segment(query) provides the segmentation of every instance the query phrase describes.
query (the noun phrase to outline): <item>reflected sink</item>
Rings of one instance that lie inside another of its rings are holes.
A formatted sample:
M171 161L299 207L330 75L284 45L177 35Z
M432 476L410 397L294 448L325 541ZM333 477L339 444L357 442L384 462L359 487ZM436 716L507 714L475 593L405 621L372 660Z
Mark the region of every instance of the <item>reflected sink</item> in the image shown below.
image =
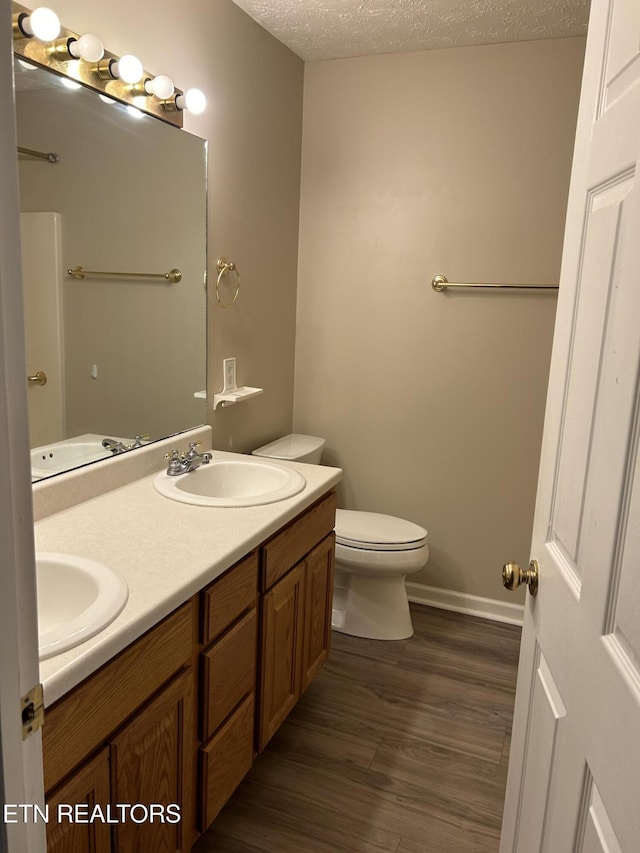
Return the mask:
M44 446L34 448L31 452L31 459L32 479L36 480L56 474L87 463L113 457L112 452L102 446L103 435L88 434L71 439L67 439Z
M125 581L118 573L99 563L83 558L64 554L40 552L36 554L39 643L39 656L42 661L75 646L95 635L113 621L123 608L128 598L128 589Z
M161 495L177 501L201 506L236 507L254 506L276 502L293 496L304 489L306 481L300 473L291 468L269 461L257 460L253 458L233 460L214 460L191 472L171 477L163 472L154 477L153 486Z

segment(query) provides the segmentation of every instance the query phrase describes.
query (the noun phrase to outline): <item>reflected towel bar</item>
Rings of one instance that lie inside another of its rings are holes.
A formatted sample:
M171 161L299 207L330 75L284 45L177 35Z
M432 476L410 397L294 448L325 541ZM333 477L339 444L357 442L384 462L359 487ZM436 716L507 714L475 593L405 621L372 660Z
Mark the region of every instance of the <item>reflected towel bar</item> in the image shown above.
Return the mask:
M129 278L162 279L174 283L181 281L182 277L182 272L175 268L166 273L147 273L90 271L81 266L78 266L67 271L69 275L77 279L82 280L87 276L113 278L118 277Z
M443 292L450 288L478 288L524 290L539 290L550 291L559 289L559 285L533 284L512 284L490 283L455 283L449 282L445 276L437 275L432 280L432 288L438 292Z
M59 155L53 152L43 152L19 146L17 148L18 153L32 157L48 161L50 163L55 164L59 162Z

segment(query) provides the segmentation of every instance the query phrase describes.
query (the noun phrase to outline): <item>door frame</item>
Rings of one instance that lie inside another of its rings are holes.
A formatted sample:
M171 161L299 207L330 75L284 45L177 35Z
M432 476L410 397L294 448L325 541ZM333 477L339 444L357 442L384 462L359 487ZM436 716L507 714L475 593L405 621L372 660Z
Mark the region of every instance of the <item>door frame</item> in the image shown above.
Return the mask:
M3 804L44 805L41 731L22 741L20 698L39 682L36 583L28 428L19 221L19 205L12 56L11 2L0 0L0 114L4 117L0 134L0 360L5 367L0 373L0 442L3 472L0 482L0 585L2 592L0 599L0 787ZM46 848L44 823L5 822L3 818L0 822L0 850L12 853L39 853Z

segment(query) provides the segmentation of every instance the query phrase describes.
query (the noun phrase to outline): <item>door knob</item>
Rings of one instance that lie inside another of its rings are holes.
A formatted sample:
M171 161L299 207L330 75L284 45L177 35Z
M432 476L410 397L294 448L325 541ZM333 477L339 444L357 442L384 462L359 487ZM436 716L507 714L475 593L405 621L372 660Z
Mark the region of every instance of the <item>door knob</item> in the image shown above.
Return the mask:
M33 375L27 376L27 381L31 384L36 384L42 386L46 385L48 379L46 373L43 371L38 371Z
M508 563L503 566L502 573L503 584L507 589L512 590L516 588L523 583L527 585L532 596L536 595L538 590L539 576L539 566L537 560L531 560L528 569L524 570L516 563Z

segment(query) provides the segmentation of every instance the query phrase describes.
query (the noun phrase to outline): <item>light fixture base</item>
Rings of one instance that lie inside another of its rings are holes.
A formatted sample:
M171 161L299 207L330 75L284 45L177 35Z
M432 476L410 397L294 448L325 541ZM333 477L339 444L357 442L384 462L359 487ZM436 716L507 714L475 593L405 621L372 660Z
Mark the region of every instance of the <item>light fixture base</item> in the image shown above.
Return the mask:
M110 63L118 60L118 56L105 50L103 59L96 63L75 60L69 55L68 50L61 47L72 39L79 39L80 35L63 27L55 42L47 44L25 35L20 26L20 19L30 15L32 10L20 4L12 2L12 11L13 47L15 55L27 61L49 69L62 76L76 81L109 98L134 107L143 112L154 116L181 129L183 125L183 113L178 110L167 110L158 99L142 94L129 84L113 78L109 71ZM145 71L142 79L153 78L153 74ZM181 90L176 90L176 94L182 94Z

